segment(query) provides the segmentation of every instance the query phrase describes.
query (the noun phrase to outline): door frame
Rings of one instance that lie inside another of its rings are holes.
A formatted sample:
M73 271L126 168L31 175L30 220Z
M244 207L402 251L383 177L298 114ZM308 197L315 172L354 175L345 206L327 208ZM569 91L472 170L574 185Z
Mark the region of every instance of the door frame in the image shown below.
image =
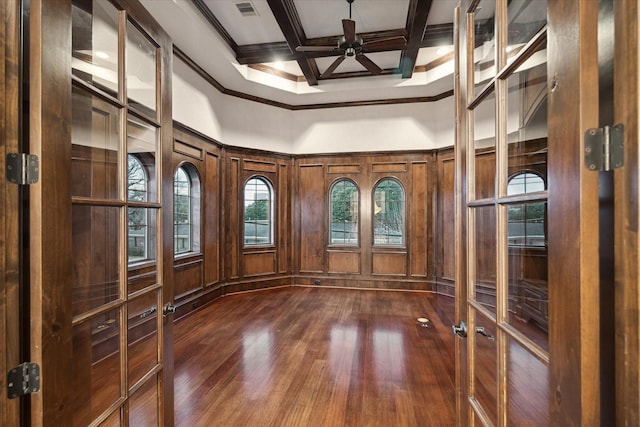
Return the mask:
M638 145L640 134L638 107L640 103L640 41L640 23L638 19L638 4L636 0L614 0L615 26L614 71L614 124L621 123L625 126L624 159L624 166L614 171L615 250L615 309L616 407L616 425L632 426L640 424L640 364L638 356L640 349L640 272L638 268L640 237L638 226L640 220L639 205L640 190L638 174L640 167Z

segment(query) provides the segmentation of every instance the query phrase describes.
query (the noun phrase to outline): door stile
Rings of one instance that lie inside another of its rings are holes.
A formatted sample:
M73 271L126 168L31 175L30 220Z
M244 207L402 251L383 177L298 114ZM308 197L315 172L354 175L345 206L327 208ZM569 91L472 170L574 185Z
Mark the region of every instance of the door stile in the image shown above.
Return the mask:
M454 59L454 86L455 90L456 142L454 148L455 176L455 222L455 302L455 320L458 325L467 318L466 294L467 290L466 273L466 223L464 219L467 186L466 181L466 164L467 140L466 136L467 122L466 101L467 93L461 82L466 80L466 55L460 54L467 49L467 31L461 23L461 6L459 5L455 8L454 17ZM467 356L467 349L466 342L461 339L455 339L456 393L456 421L458 426L468 425L469 421L466 401L466 392L468 385L468 377L466 360Z
M598 75L597 34L598 2L589 0L572 1L548 0L548 85L550 89L548 105L549 135L548 197L549 235L549 306L550 328L549 335L551 408L553 425L600 425L599 360L599 294L598 229L598 174L591 172L582 165L582 141L584 130L598 126Z
M620 0L614 2L615 24L614 81L614 124L622 123L624 127L624 166L614 172L615 248L615 291L616 391L616 424L623 426L640 425L640 364L638 356L640 351L640 281L638 268L640 237L638 230L640 206L638 200L640 196L638 171L640 166L638 144L640 133L638 110L640 103L640 43L640 28L638 4L636 0Z
M0 210L0 272L0 329L5 348L0 351L0 367L3 375L0 379L0 385L6 390L5 373L22 362L20 354L23 337L21 333L24 327L21 323L20 290L21 286L20 271L20 194L21 190L18 185L11 184L4 178L0 183L0 196L3 201ZM20 6L17 0L7 0L0 7L0 170L5 170L6 154L19 152L20 75L19 71L20 41ZM6 391L0 399L0 425L20 425L20 399L8 399Z

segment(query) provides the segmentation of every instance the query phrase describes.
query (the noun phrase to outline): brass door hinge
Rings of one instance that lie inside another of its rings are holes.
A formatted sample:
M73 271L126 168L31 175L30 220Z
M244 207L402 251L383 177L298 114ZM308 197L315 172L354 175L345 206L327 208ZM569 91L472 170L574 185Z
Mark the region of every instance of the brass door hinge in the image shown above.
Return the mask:
M584 159L585 165L589 170L596 171L608 171L620 168L624 165L624 127L621 123L610 127L588 129L585 133L584 140Z

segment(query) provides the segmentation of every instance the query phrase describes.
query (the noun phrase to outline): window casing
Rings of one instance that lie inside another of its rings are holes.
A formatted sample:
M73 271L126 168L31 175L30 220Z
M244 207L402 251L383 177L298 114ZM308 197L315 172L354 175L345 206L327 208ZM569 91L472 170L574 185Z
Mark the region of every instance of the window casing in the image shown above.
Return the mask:
M510 246L535 247L544 247L546 243L545 223L546 213L546 202L533 202L513 205L508 206L508 242ZM514 175L509 179L507 187L507 194L512 195L525 194L543 191L545 190L545 183L543 178L536 173L530 172L525 172Z
M353 245L355 246L359 244L359 191L356 185L351 181L347 179L338 179L332 186L330 192L330 244L335 245Z
M384 245L401 246L405 244L405 192L403 187L396 179L390 178L384 178L378 182L374 190L373 210L374 218L374 245Z
M273 219L274 203L273 190L271 185L267 179L262 177L253 177L248 180L244 187L244 246L261 246L274 244Z
M188 253L199 252L200 248L200 181L194 166L189 164L185 164L177 168L174 177L174 256L184 255Z

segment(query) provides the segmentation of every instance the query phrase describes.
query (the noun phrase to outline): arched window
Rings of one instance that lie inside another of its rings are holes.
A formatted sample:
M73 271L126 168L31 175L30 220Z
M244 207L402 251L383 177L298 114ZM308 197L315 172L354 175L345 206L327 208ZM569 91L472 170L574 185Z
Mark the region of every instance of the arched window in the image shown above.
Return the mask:
M148 209L140 207L128 207L128 259L129 263L146 260L148 257L149 240L148 231ZM148 200L148 185L149 179L147 171L142 162L136 155L129 154L127 157L127 195L129 201L144 202Z
M270 245L274 243L273 236L273 191L271 185L265 178L259 177L254 177L247 181L244 188L244 243L246 246L257 245Z
M184 164L177 169L174 178L174 255L178 255L193 252L198 252L200 248L200 181L194 165Z
M331 214L330 219L330 243L342 245L358 245L359 241L358 225L359 217L359 192L357 187L352 181L345 179L340 179L333 184L330 191L330 210Z
M516 246L527 246L540 247L545 246L545 230L546 202L532 202L528 203L509 205L508 210L508 239L509 245ZM507 195L513 195L524 194L545 191L545 182L541 176L532 172L517 173L509 179L507 187Z
M373 207L374 219L374 245L404 245L405 237L405 193L403 188L397 180L390 178L384 178L375 186L374 193L374 203Z

